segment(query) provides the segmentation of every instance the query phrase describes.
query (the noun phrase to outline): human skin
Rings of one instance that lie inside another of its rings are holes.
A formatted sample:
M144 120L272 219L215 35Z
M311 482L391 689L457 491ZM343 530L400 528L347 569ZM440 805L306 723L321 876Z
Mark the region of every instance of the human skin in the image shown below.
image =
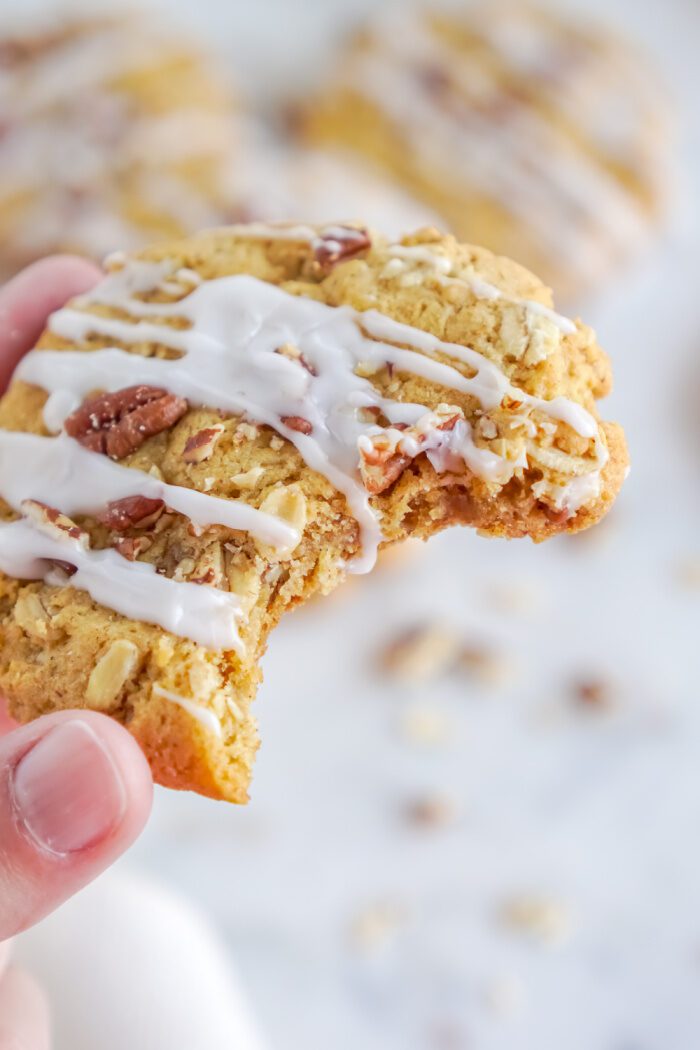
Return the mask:
M49 1009L42 992L30 975L11 965L10 939L43 918L108 868L136 840L148 818L152 802L152 778L145 758L131 735L111 718L89 711L63 711L43 717L18 728L6 714L0 699L0 1050L47 1050L50 1046ZM100 271L86 260L59 255L36 262L0 289L0 394L4 391L19 359L34 345L50 313L75 295L85 292L100 279Z

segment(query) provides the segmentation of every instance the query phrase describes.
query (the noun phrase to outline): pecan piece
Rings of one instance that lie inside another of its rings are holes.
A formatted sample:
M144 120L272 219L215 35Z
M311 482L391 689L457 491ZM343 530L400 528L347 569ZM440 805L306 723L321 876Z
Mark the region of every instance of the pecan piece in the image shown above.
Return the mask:
M134 561L146 550L151 546L153 541L149 537L143 536L136 537L119 537L114 543L114 547L121 556L130 561Z
M538 500L538 506L544 513L549 522L555 525L561 525L568 521L572 515L567 508L558 509Z
M138 494L108 503L106 509L98 515L98 520L109 528L119 532L125 531L131 527L144 528L156 522L164 510L165 505L163 499L152 499Z
M222 589L225 581L224 572L224 553L222 543L214 542L204 549L194 567L192 573L189 577L189 582L204 585L208 585Z
M328 274L340 262L352 258L365 251L371 247L371 240L366 230L352 227L334 226L325 229L313 242L314 258L316 264L323 274Z
M205 461L212 455L217 442L225 428L219 423L211 427L203 428L189 437L185 445L182 456L184 462L190 464L197 464Z
M63 572L66 576L70 577L76 574L78 570L76 566L69 562L57 559L47 559L53 567Z
M365 489L372 495L377 495L384 491L397 480L405 468L411 461L411 457L398 451L395 444L385 441L381 438L376 438L362 443L360 447L360 473Z
M442 422L436 425L435 429L439 431L449 431L453 430L460 418L464 417L460 414L456 414L446 419Z
M275 351L275 353L301 365L309 374L315 377L319 374L313 365L299 349L293 344L288 342L279 346Z
M65 431L87 448L108 455L111 459L119 460L138 449L149 438L173 426L187 411L188 405L186 400L161 389L141 385L122 389L113 393L106 393L89 399L65 420Z
M22 501L21 508L23 513L35 526L40 531L54 539L63 540L69 539L77 540L84 549L88 544L88 534L65 515L55 508L36 500L27 499Z
M312 424L307 420L302 417L293 415L291 416L281 416L281 422L290 429L309 436L313 430Z

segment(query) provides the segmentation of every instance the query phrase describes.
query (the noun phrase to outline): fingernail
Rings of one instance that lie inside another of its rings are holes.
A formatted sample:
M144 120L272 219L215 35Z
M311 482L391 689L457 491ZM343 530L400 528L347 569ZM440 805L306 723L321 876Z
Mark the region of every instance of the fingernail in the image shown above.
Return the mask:
M27 834L42 848L56 854L76 853L94 846L107 837L120 822L125 812L126 792L118 769L100 739L84 721L76 720L58 725L36 743L15 768L12 785L16 813Z

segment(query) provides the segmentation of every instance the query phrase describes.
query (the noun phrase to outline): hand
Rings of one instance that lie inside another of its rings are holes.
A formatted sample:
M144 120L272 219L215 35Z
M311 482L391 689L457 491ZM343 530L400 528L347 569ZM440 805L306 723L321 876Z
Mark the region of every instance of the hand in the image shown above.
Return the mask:
M97 876L124 852L140 833L149 815L152 798L152 783L149 768L136 742L120 725L105 716L87 711L65 711L44 716L25 726L16 728L0 705L0 943L38 921ZM19 359L34 345L50 313L72 296L88 290L100 279L100 271L88 262L72 257L53 257L30 266L0 290L0 393L4 390ZM8 966L9 943L0 944L0 1050L22 1046L22 1050L49 1050L48 1010L39 989L28 975Z

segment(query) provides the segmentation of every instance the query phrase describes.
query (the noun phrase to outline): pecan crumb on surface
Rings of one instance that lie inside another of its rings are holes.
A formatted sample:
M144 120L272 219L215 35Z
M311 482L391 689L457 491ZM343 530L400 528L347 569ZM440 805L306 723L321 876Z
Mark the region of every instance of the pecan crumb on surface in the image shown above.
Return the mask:
M594 708L608 707L612 701L614 690L612 682L608 679L601 677L593 677L578 680L574 685L574 697L580 704Z
M425 705L413 705L403 713L400 723L400 732L404 739L410 743L428 747L440 746L447 742L451 728L450 723L443 713L431 706Z
M506 684L514 678L515 669L512 661L503 654L483 646L469 644L462 647L459 654L458 663L459 669L483 685L490 686L501 686Z
M422 683L435 678L450 668L458 656L459 648L458 639L451 629L440 623L428 623L409 628L390 641L381 654L380 661L382 669L391 676L401 681Z
M526 894L513 897L503 902L499 911L499 916L502 923L513 931L530 936L544 943L552 944L559 943L568 938L571 932L573 923L571 911L563 902L548 896Z
M405 909L396 902L389 900L370 903L357 913L350 923L349 932L349 938L354 947L362 951L369 952L377 951L395 934L406 919Z
M455 799L441 793L431 793L416 798L410 801L405 810L406 819L411 824L417 827L426 829L444 826L454 822L457 814L457 805Z

